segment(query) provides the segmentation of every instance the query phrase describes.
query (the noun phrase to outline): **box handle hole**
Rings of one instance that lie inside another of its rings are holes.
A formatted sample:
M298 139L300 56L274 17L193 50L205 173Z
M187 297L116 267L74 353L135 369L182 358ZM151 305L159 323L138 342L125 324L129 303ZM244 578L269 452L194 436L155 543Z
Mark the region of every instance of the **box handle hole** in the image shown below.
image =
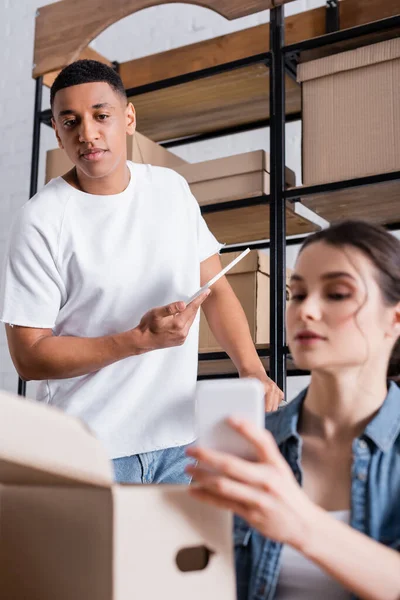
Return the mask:
M210 559L214 552L203 546L198 546L194 547L182 548L176 555L176 562L178 569L182 572L200 571L206 569L209 563Z

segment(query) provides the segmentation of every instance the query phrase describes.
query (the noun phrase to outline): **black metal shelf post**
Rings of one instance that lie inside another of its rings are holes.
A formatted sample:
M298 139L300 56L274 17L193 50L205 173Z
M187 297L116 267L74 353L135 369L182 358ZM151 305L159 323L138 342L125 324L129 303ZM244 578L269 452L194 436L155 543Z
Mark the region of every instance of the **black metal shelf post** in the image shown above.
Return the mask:
M32 198L36 194L38 185L39 155L40 157L40 137L41 117L43 82L43 77L38 77L35 82L35 94L34 117L33 132L31 161L30 184L29 198ZM26 396L26 383L27 382L18 377L18 395L22 396Z
M329 33L340 30L340 17L339 4L339 0L327 0L326 9L326 32Z
M270 210L270 376L285 394L286 389L285 319L286 299L286 217L284 189L285 184L285 58L282 50L284 46L284 10L282 6L270 10L270 47L272 55L270 71Z
M286 46L282 49L285 54L292 56L306 51L320 49L329 46L333 48L335 44L351 41L364 37L389 31L400 27L400 15L398 15L356 26L346 29L342 29L338 31L334 31L327 34L298 42ZM342 48L338 51L343 52Z

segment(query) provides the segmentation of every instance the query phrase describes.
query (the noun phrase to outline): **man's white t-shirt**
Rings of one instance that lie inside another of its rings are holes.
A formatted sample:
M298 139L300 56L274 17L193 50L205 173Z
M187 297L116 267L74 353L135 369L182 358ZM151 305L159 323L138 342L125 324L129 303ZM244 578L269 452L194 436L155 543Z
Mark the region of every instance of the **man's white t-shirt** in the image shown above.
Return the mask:
M208 229L186 181L172 170L127 162L132 176L125 192L109 196L92 195L76 190L60 177L51 181L19 211L13 225L0 294L0 321L14 325L52 329L55 336L97 337L125 331L136 327L147 310L190 297L200 287L200 263L219 251L221 246ZM106 446L110 457L114 458L187 444L194 440L194 396L197 374L199 316L198 315L183 346L152 351L139 356L130 357L106 367L96 373L69 379L41 381L36 398L84 420Z

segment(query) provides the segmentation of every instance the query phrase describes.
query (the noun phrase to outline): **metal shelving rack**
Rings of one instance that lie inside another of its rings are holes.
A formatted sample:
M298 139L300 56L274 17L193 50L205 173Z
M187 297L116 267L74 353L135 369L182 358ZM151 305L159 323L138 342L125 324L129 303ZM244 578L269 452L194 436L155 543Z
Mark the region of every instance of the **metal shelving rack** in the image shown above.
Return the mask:
M287 118L285 112L285 74L296 79L296 68L302 52L329 47L335 48L335 44L353 41L400 28L400 15L390 17L348 29L339 30L339 0L326 0L326 35L285 46L285 25L283 4L270 9L270 51L195 72L185 74L127 90L128 97L168 88L248 66L262 63L270 69L270 114L269 119L192 136L162 143L166 148L268 126L270 127L270 194L221 204L204 207L202 212L229 210L245 206L260 205L270 205L270 237L268 241L249 244L254 249L269 248L271 257L270 287L271 291L270 308L271 338L269 348L259 351L260 357L269 357L270 377L285 391L289 350L286 345L285 330L286 290L285 284L286 262L286 245L302 243L304 237L286 238L286 202L293 202L318 194L400 180L400 171L345 181L285 190L285 122L301 119L301 114L295 114ZM41 125L50 124L51 110L42 110L43 76L38 76L36 82L30 186L30 198L37 192ZM202 354L199 360L216 360L228 357L224 352ZM26 395L26 383L19 379L18 394ZM294 375L304 374L294 368L287 374ZM242 246L228 246L224 251L232 251ZM400 228L400 223L391 223L390 229Z

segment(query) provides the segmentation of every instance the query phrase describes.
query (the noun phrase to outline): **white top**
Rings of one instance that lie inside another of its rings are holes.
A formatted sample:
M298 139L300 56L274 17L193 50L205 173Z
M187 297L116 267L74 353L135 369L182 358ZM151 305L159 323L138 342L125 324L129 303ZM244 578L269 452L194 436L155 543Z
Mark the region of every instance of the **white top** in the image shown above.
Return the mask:
M187 298L200 287L200 263L220 250L221 246L208 229L186 181L171 169L128 163L131 173L130 183L124 193L108 196L97 196L76 190L60 177L53 180L18 212L12 229L0 293L0 322L29 327L52 328L55 336L95 337L125 331L138 325L141 318L149 309ZM191 443L194 438L194 400L197 372L199 316L198 315L183 346L154 351L117 362L93 374L69 379L42 381L36 399L54 405L84 420L105 445L111 458L119 457Z
M290 546L284 545L282 550L280 571L278 584L275 597L275 600L321 600L350 600L351 594L347 591L313 562L309 560ZM329 514L339 521L349 524L350 520L350 510L330 512Z

